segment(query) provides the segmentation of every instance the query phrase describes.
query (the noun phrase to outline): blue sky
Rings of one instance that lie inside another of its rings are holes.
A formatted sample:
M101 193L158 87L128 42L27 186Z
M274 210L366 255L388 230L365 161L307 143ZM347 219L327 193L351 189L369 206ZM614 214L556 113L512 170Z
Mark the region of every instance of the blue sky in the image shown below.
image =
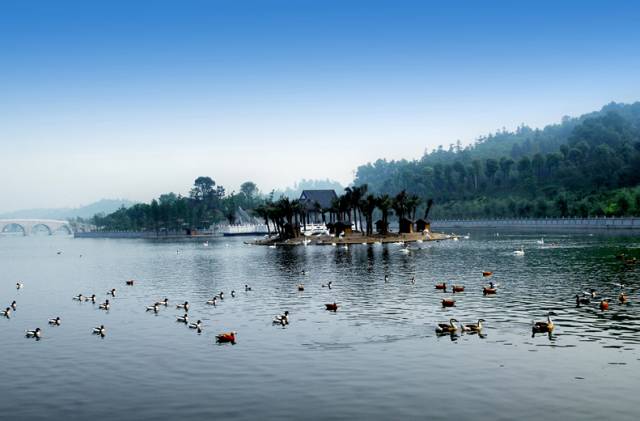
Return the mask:
M167 191L186 192L195 177L208 174L231 191L250 178L264 190L290 185L301 178L332 178L348 184L357 165L379 158L419 158L425 149L461 140L465 144L486 133L524 123L535 127L559 121L562 116L589 112L609 102L632 102L640 99L640 5L629 2L537 2L270 1L4 1L0 3L0 106L0 210L85 204L103 197L122 197L144 201Z

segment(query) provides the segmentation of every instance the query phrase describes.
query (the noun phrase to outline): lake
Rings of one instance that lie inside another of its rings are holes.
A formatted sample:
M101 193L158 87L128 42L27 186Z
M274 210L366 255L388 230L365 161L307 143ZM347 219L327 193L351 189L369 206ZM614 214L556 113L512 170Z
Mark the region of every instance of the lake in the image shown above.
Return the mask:
M227 418L232 420L289 418L306 419L468 419L491 420L534 419L638 419L634 398L640 386L640 265L628 265L614 257L621 251L640 257L640 234L544 233L544 245L538 244L541 234L530 232L473 230L468 240L412 244L410 254L401 253L399 245L357 245L347 250L329 246L272 248L246 245L238 238L210 240L208 248L200 242L173 242L138 240L75 239L64 236L0 237L0 304L3 309L16 299L17 309L10 318L0 318L1 373L0 413L13 420L114 418L124 420ZM435 327L453 317L465 324L485 319L484 334L436 335ZM612 299L609 311L599 311L597 300L576 309L575 295L591 288ZM204 328L201 334L176 321L176 303L188 301L190 321L202 320ZM531 321L544 320L549 311L556 312L554 334L531 336ZM434 290L435 283L464 284L466 292L454 294ZM237 344L215 344L216 333L237 330ZM490 281L481 274L488 269L499 292L494 296L483 296L482 287ZM291 323L285 328L271 324L274 316L288 309ZM167 296L171 303L155 314L144 309ZM44 330L42 340L26 339L24 331L38 327ZM71 300L79 293L98 296L97 304ZM619 284L623 284L631 302L622 306L618 302ZM205 302L222 290L226 296L214 307ZM456 306L444 309L440 304L443 297L456 299ZM92 334L93 326L106 325L105 338ZM98 310L98 302L111 298L110 311ZM338 312L326 312L324 304L336 301ZM61 316L61 326L48 326L47 319ZM523 246L526 255L516 257L511 252ZM117 289L115 298L105 295L112 287ZM331 280L333 288L321 287Z

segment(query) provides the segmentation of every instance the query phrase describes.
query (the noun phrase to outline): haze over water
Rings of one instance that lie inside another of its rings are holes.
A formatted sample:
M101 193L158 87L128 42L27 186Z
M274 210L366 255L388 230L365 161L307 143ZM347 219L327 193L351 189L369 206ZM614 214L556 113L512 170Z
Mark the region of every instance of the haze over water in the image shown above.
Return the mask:
M266 248L246 245L239 239L216 239L206 248L199 242L160 242L129 240L75 240L64 236L0 237L0 259L3 269L0 297L4 308L15 299L19 307L10 319L0 319L0 368L3 375L0 411L14 419L86 419L102 417L125 420L220 417L236 420L261 418L350 419L401 419L405 418L454 419L637 419L634 397L640 384L639 359L640 339L638 269L614 259L622 249L636 250L640 245L636 236L547 233L543 247L531 233L473 231L469 240L413 245L410 255L401 254L397 245L354 246L347 250L331 247ZM486 319L485 338L474 335L436 337L435 325L452 317L466 323ZM595 303L576 309L574 295L591 287L614 299L608 312L599 312ZM175 321L175 303L190 301L190 319L204 321L204 331L200 335ZM531 320L543 320L548 310L555 310L556 331L551 339L544 334L531 338ZM466 292L455 295L456 307L444 310L439 300L452 295L434 290L435 282L465 284ZM109 312L97 310L97 304L74 302L72 296L95 293L102 302L110 288L118 288ZM495 297L482 297L482 270L492 270L499 290ZM232 330L239 332L237 345L215 345L215 334ZM167 296L172 304L155 315L144 311L146 306ZM631 304L618 305L616 283L626 283ZM289 310L291 324L285 328L272 325L273 316ZM39 327L45 331L41 341L24 338L24 330ZM222 290L226 298L214 308L204 302ZM104 324L108 332L103 339L91 334L92 327ZM336 314L325 310L323 304L335 301L341 306ZM61 316L60 327L47 326L47 319ZM527 253L522 258L510 254L522 245ZM124 286L127 279L136 279L134 287ZM305 283L305 292L297 292L297 283ZM15 290L18 279L26 286ZM333 289L321 287L332 280Z

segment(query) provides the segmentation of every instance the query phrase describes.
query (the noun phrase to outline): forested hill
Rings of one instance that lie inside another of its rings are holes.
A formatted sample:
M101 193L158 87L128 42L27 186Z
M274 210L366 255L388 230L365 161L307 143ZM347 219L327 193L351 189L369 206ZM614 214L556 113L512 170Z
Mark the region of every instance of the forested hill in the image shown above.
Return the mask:
M392 161L381 160L358 167L354 185L367 184L371 192L392 194L404 189L423 198L435 198L434 217L566 216L611 215L640 214L640 134L640 101L629 105L612 103L595 112L576 118L564 117L561 123L534 130L523 126L512 132L504 131L479 138L473 145L463 148L459 144L435 150L414 161Z

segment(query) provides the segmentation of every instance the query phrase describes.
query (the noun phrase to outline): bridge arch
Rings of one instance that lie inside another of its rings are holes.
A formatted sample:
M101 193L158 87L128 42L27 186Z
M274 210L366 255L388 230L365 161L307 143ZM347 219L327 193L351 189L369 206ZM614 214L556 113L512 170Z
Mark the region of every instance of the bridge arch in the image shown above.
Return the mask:
M32 225L31 230L31 234L35 234L39 229L40 227L44 227L48 233L48 235L53 235L54 231L53 230L50 226L45 223L36 223Z
M4 223L0 224L2 227L2 229L0 229L0 233L7 233L11 232L7 228L14 227L20 228L20 229L23 233L24 236L28 235L27 229L22 225L20 223L14 222L7 222L9 223Z

